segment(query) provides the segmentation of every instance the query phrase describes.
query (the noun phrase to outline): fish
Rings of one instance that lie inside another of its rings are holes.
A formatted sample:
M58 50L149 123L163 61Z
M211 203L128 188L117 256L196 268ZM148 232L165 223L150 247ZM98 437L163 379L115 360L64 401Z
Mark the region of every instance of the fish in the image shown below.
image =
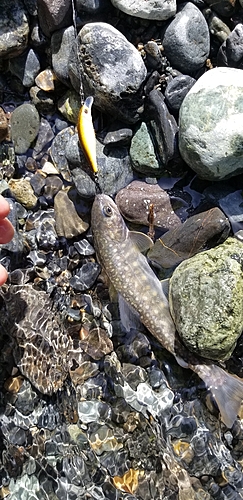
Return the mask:
M81 146L89 164L94 174L97 174L98 171L96 155L96 138L92 120L91 110L93 102L93 97L89 95L81 107L79 112L77 124L78 135Z
M202 379L214 397L221 415L221 419L228 429L232 427L238 415L243 397L243 380L238 377L227 372L220 366L190 352L183 344L179 338L171 315L168 301L159 280L151 268L145 256L139 251L114 201L108 196L104 194L97 194L94 200L91 213L91 224L97 258L115 289L122 299L139 317L141 322L158 341L166 349L174 356L180 366L191 369Z

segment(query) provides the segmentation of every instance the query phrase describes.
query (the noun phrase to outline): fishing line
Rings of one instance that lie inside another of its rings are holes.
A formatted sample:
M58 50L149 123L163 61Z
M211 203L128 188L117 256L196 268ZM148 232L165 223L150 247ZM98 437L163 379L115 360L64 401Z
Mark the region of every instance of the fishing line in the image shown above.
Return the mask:
M76 52L78 61L78 65L77 71L78 69L79 87L79 92L81 104L81 107L84 103L85 99L82 78L81 70L82 64L79 51L78 42L78 35L76 18L75 1L76 0L71 0L72 2L72 13L74 30L76 47Z

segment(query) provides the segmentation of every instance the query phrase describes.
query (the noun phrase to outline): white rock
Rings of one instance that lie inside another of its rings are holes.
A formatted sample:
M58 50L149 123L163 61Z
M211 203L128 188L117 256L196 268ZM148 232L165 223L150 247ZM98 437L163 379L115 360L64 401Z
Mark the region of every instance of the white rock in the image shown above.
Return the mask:
M176 0L111 0L111 2L115 7L129 15L145 19L156 20L165 20L175 15L176 11Z

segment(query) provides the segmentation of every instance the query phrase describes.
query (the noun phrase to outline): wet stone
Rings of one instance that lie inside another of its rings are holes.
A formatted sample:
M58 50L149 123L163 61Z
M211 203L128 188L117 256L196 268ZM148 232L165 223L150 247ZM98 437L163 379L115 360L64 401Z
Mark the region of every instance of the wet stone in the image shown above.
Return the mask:
M52 143L50 150L50 155L54 165L66 181L71 181L71 175L69 170L67 158L63 153L71 140L74 134L74 130L71 126L67 128L65 128L58 133Z
M243 34L243 24L239 23L229 35L223 43L220 48L217 55L217 65L242 69L243 67L243 44L242 40Z
M55 80L56 78L54 73L53 70L49 69L46 69L38 74L38 76L36 76L35 81L36 84L41 90L46 91L53 91L55 87Z
M30 184L33 189L36 196L40 196L43 191L45 185L46 179L46 177L40 172L36 172L30 179Z
M168 82L165 92L165 103L174 114L178 112L183 101L186 95L196 81L195 79L188 75L179 75L174 78Z
M68 72L68 62L71 49L75 39L74 28L73 26L68 26L70 27L61 30L55 31L52 35L51 39L52 57L52 66L56 76L63 83L69 86L70 82Z
M146 175L159 175L159 172L161 172L161 168L157 160L152 139L151 139L148 127L146 123L142 122L137 130L134 135L131 142L130 153L132 164L135 170Z
M78 403L78 411L80 422L85 424L86 423L96 422L99 423L104 423L109 420L110 411L110 407L106 404L100 401L94 400L90 400L92 401L83 401Z
M39 130L40 120L39 115L36 109L33 105L27 103L19 106L12 112L11 119L11 130L12 140L14 143L16 153L21 154L25 153L31 145L37 135Z
M56 111L56 107L55 103L53 99L53 95L49 92L44 91L39 88L39 87L35 85L30 88L29 94L32 102L38 111L40 113L44 115L52 114Z
M2 14L0 38L0 57L3 58L17 56L23 52L26 47L28 42L29 28L28 20L26 11L22 3L18 0L12 4L8 0L4 0L1 4ZM9 26L12 26L10 31Z
M69 90L59 99L58 104L58 109L65 119L72 123L76 125L78 120L78 117L80 109L80 97L78 93L72 90Z
M84 263L81 268L75 270L75 274L70 280L70 284L74 289L79 291L83 291L87 290L93 286L101 270L100 265L95 262L91 262L87 261L89 262Z
M30 49L26 52L25 52L20 56L11 59L9 66L10 72L19 78L25 87L31 87L35 82L35 78L38 74L40 70L40 63L39 58L33 49Z
M33 154L33 158L37 160L40 160L50 145L54 137L54 133L53 133L51 125L48 121L48 120L43 117L41 117L40 127L39 130L36 142L34 147Z
M81 240L77 242L74 242L74 246L80 255L91 256L89 255L94 255L95 251L91 244L90 244L88 240L84 239Z
M179 217L174 212L171 206L169 196L158 184L154 185L151 185L141 181L134 181L125 188L118 192L115 199L117 205L122 215L128 220L132 222L144 225L149 225L148 221L149 209L150 204L153 204L154 208L154 225L168 230L172 227L178 227L181 223Z
M178 264L183 260L191 257L200 251L206 249L210 245L210 241L216 244L227 238L230 232L230 225L228 219L220 209L216 207L204 212L200 213L189 218L180 226L167 232L159 238L148 252L147 257L153 262L165 268L169 268Z
M104 355L108 354L113 350L113 346L112 342L108 337L106 333L103 329L97 327L92 329L89 331L87 339L84 339L80 344L84 351L95 360L101 359Z
M72 200L69 196L70 187L66 189L59 191L56 195L54 201L54 206L56 222L56 231L59 236L64 236L68 239L75 237L81 234L86 231L89 227L87 223L82 220L79 216L77 212L74 204Z
M60 177L59 177L55 175L51 175L45 179L45 184L43 192L44 195L47 200L47 201L52 202L56 194L61 190L63 186L63 182Z

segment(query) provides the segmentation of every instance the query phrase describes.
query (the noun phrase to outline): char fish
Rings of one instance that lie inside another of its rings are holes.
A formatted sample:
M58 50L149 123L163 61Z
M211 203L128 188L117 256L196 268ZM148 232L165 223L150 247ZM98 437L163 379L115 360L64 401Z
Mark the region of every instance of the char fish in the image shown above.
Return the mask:
M217 403L223 421L227 427L231 428L239 412L243 396L243 380L228 373L219 366L189 352L181 342L175 330L174 322L171 317L168 303L160 282L150 267L146 259L141 253L130 236L129 231L116 205L109 196L102 194L96 196L92 209L91 222L96 252L100 262L115 289L139 316L141 321L155 338L160 342L163 347L173 354L180 365L185 368L189 368L199 375L211 391Z

